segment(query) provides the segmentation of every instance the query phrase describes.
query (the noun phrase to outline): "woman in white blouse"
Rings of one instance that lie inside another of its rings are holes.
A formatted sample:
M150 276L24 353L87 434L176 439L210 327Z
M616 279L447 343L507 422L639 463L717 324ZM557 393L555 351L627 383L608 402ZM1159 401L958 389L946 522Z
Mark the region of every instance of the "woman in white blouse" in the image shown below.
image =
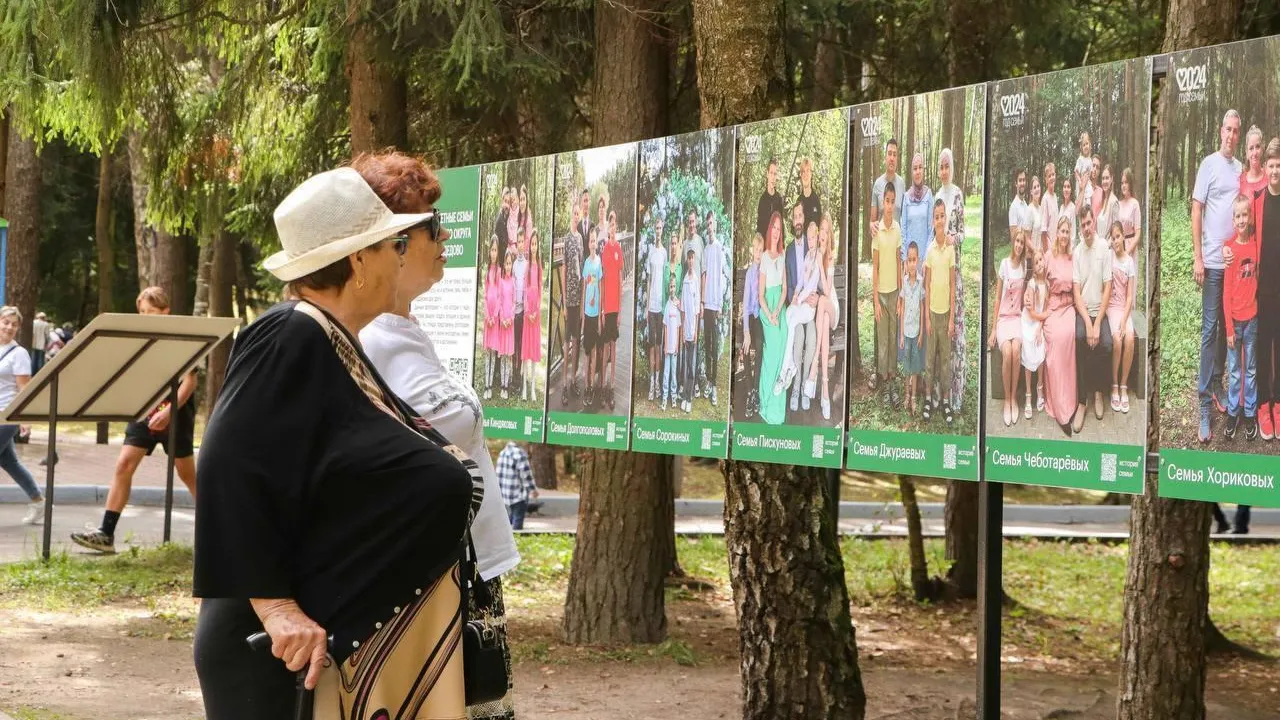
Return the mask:
M476 547L478 572L495 598L491 608L471 608L472 618L482 614L501 638L510 674L510 655L506 640L506 624L500 576L515 567L520 559L506 514L494 467L485 442L482 410L479 398L471 386L453 376L439 358L430 338L410 312L411 303L442 279L446 260L444 253L448 232L433 222L428 229L431 241L408 243L399 277L396 312L380 315L360 332L360 340L368 357L392 390L443 435L469 454L478 466L485 480L484 500L470 530ZM434 173L420 160L398 152L360 155L352 165L393 212L430 212L443 191ZM468 707L468 718L514 718L511 690L498 702Z

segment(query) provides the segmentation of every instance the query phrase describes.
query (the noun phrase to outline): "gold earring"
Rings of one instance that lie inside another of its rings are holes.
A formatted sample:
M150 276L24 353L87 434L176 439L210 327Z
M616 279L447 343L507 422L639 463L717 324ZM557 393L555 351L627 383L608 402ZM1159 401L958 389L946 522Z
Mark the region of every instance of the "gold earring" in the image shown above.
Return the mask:
M356 287L359 291L365 287L365 280L362 278L357 278L356 283Z

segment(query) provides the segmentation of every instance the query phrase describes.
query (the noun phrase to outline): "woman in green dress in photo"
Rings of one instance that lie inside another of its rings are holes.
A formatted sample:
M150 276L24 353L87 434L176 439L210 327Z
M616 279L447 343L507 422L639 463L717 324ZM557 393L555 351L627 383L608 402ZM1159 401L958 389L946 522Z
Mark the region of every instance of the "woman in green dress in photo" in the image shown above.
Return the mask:
M775 211L769 219L767 239L767 251L760 259L760 317L763 330L763 347L759 385L761 418L768 424L783 424L786 414L786 394L774 394L772 390L781 369L786 343L786 327L782 324L783 300L787 291L783 240L783 222L780 214Z

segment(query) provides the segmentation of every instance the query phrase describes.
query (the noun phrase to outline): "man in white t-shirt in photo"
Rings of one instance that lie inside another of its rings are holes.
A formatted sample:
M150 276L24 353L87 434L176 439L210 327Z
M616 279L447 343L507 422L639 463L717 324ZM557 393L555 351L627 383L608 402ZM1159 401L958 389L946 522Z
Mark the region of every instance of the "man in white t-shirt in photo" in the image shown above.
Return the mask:
M647 283L646 304L648 327L650 381L648 397L651 402L658 397L660 385L662 367L663 311L666 301L667 253L661 244L665 226L663 217L659 216L655 222L655 229L652 242L648 247L645 262L648 279Z
M1191 221L1195 282L1202 287L1202 315L1198 391L1200 407L1199 440L1207 444L1212 438L1210 409L1216 407L1219 413L1226 412L1221 398L1223 372L1226 353L1223 323L1223 285L1226 263L1223 256L1223 246L1233 235L1232 206L1239 189L1239 176L1242 170L1241 162L1233 157L1240 135L1241 117L1235 109L1225 112L1219 134L1220 142L1218 150L1204 159L1197 170L1192 196Z
M1026 217L1029 207L1024 198L1027 188L1027 172L1019 167L1015 172L1014 180L1015 192L1015 197L1011 203L1008 215L1008 221L1010 236L1010 242L1012 243L1016 230L1027 226Z

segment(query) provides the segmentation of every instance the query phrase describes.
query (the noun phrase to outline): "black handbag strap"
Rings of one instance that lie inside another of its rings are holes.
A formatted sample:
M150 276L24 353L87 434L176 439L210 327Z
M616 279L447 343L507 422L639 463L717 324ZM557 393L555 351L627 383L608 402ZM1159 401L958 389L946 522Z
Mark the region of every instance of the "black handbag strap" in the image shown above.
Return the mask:
M460 545L459 553L460 583L460 603L464 622L468 620L469 593L474 593L477 601L477 607L490 607L493 602L492 594L486 584L479 576L476 559L476 552L470 529L468 528Z

